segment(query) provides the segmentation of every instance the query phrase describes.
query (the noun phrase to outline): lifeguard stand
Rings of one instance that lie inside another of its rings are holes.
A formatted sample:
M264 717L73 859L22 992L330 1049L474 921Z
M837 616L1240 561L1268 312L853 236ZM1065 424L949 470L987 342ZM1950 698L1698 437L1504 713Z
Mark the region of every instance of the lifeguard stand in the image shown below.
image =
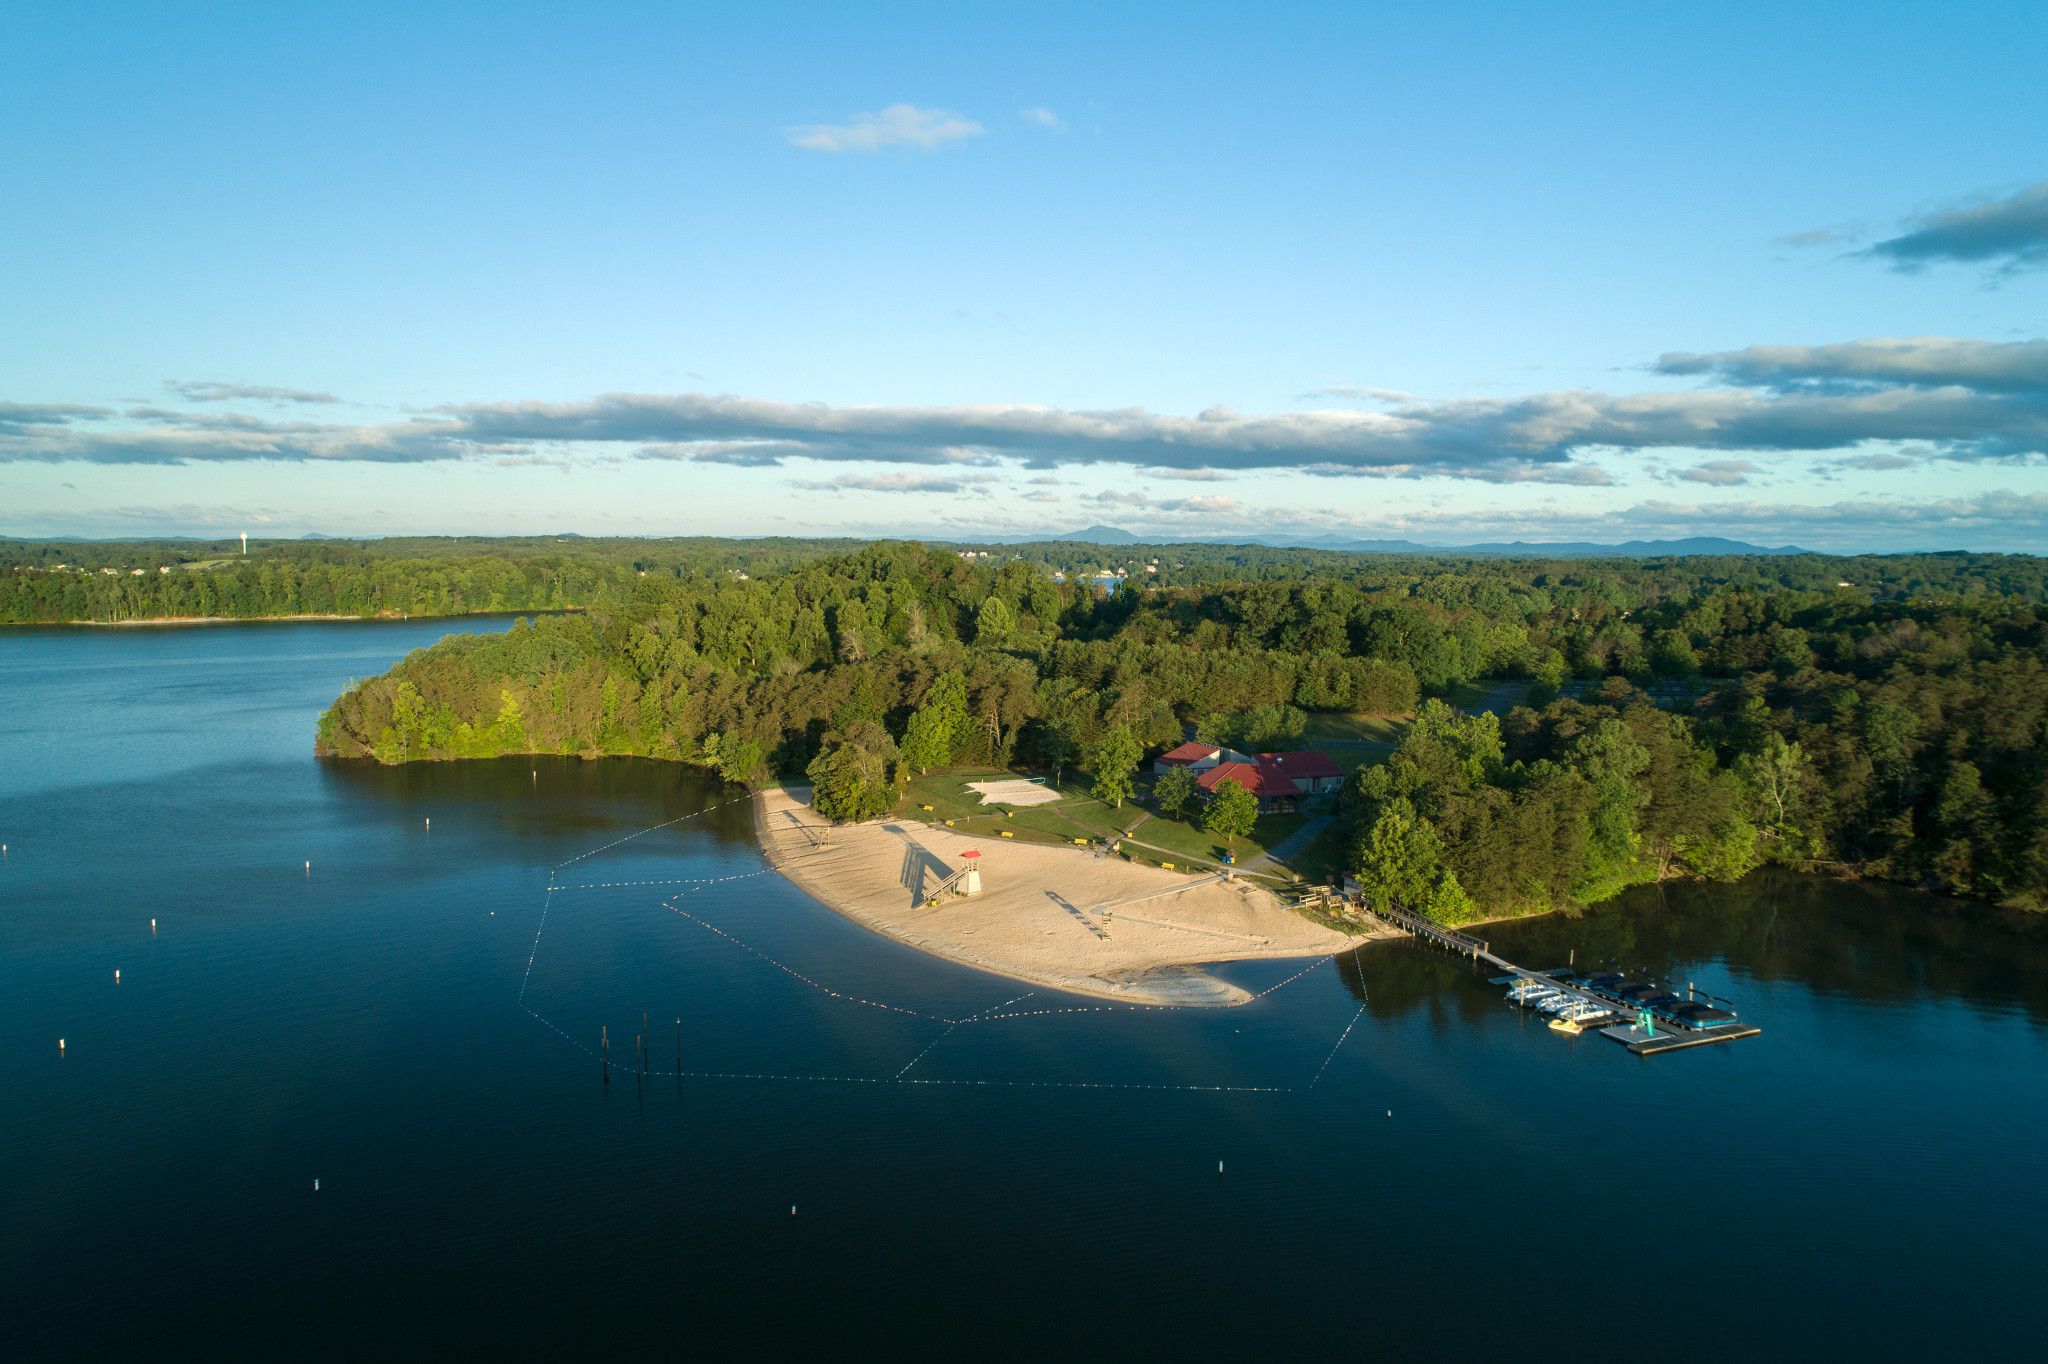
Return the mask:
M962 855L966 861L964 867L948 876L925 898L925 908L937 908L948 895L972 896L981 892L978 861L982 854L979 850L967 850Z

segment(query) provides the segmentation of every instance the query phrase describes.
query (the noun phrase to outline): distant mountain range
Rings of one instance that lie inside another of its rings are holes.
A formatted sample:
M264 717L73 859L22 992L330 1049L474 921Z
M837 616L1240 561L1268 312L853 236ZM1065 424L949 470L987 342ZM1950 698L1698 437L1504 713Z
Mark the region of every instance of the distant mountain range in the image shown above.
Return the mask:
M1817 553L1797 546L1766 547L1720 537L1692 537L1670 540L1634 540L1610 544L1595 542L1490 542L1460 545L1429 545L1406 540L1366 540L1336 536L1304 537L1273 536L1145 537L1121 528L1097 524L1069 533L1009 534L964 537L925 535L910 530L895 538L918 539L939 544L1085 543L1106 546L1190 544L1250 544L1273 548L1300 548L1359 553L1545 558L1650 557L1782 555ZM0 542L120 543L233 542L234 536L165 535L108 537L25 537L0 534ZM297 537L304 542L343 539L373 540L381 537L332 536L315 531ZM603 539L568 531L540 537L561 540ZM845 539L849 544L860 543L864 537L821 536L796 538ZM1935 550L1894 550L1885 553L1931 553Z
M1275 548L1307 548L1360 553L1458 555L1547 558L1725 556L1744 555L1795 555L1813 552L1796 546L1766 547L1720 537L1693 537L1671 540L1635 540L1611 544L1592 542L1491 542L1462 545L1428 545L1406 540L1368 540L1332 536L1310 537L1180 537L1149 539L1118 527L1097 524L1068 534L1020 535L976 537L980 542L1006 544L1049 542L1089 543L1110 546L1181 543L1254 544Z

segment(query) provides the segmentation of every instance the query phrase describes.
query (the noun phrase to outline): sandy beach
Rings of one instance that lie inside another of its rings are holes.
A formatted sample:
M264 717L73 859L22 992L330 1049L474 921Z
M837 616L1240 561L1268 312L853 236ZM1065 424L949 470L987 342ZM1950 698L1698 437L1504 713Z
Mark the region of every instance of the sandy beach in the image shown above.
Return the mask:
M1344 950L1365 939L1336 932L1294 913L1263 887L1137 866L1090 850L1006 841L894 817L852 826L829 826L810 809L802 792L771 788L755 795L756 830L772 865L822 904L906 945L1002 975L1074 993L1135 1003L1229 1007L1252 996L1199 968L1206 964L1254 958L1314 957ZM983 893L927 902L940 883L967 864L962 852L981 850Z

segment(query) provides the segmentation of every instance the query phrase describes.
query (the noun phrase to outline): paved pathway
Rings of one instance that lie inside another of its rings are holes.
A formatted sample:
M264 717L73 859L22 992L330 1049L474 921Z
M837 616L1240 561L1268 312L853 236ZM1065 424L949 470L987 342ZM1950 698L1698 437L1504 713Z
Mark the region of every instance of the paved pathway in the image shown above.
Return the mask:
M1251 870L1269 862L1283 863L1307 846L1332 822L1333 816L1321 815L1309 819L1291 834L1266 850L1264 854L1247 864L1246 869Z

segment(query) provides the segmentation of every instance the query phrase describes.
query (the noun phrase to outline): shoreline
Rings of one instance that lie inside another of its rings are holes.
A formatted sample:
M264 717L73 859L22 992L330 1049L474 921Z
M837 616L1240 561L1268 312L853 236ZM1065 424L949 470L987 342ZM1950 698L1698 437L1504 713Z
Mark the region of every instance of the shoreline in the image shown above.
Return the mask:
M1151 1006L1237 1007L1256 997L1202 968L1227 962L1331 956L1390 933L1346 934L1321 926L1285 907L1271 892L1243 881L1190 877L1066 847L1007 842L986 851L983 894L930 905L925 900L941 878L966 863L957 854L984 841L941 826L887 817L861 825L825 826L795 794L778 786L755 791L750 799L757 843L770 866L823 906L860 926L920 952L1032 985L1095 998ZM1106 917L1084 905L1130 905Z
M114 629L208 625L256 625L278 623L334 622L347 623L402 623L410 621L445 621L486 618L530 618L549 615L579 614L584 607L545 608L455 612L446 614L393 612L364 615L340 613L309 613L238 617L206 616L141 617L115 621L74 619L57 621L0 621L0 628L81 628Z

